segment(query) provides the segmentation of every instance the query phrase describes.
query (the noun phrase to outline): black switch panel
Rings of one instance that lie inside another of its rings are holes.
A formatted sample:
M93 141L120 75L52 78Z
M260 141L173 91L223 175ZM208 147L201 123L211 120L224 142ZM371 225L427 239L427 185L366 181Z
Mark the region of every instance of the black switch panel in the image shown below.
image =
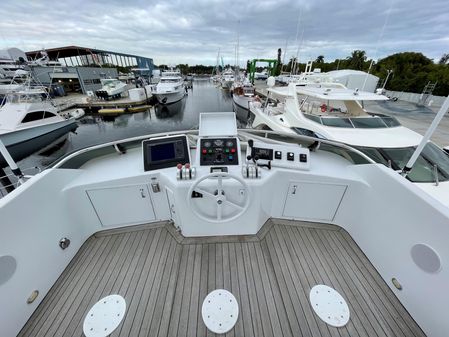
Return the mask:
M215 138L211 139L201 139L200 144L200 165L204 166L209 165L238 165L238 155L237 142L236 138Z
M282 158L282 151L275 151L275 159L277 159L281 160Z
M303 163L307 162L307 154L300 154L299 157L300 162L304 162Z
M287 160L290 161L294 161L294 153L292 152L287 152Z

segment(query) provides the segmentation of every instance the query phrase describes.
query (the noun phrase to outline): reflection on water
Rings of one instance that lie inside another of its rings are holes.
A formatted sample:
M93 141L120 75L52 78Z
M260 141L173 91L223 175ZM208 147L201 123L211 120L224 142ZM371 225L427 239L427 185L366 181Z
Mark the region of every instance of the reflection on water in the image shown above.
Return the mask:
M162 118L160 119L169 118L174 118L178 120L182 120L185 106L186 97L184 97L184 98L177 102L167 105L161 105L159 104L155 106L155 114L157 118Z
M99 115L85 115L79 122L79 126L76 132L70 134L68 140L63 146L48 157L33 155L18 163L22 167L38 166L43 168L58 158L68 153L84 147L131 137L161 132L193 129L198 127L199 117L200 112L212 112L233 111L232 98L228 91L215 87L210 81L200 80L194 80L193 88L188 90L188 95L180 101L169 105L152 107L148 111L132 114L123 114L113 117L106 117ZM238 126L244 127L244 124Z

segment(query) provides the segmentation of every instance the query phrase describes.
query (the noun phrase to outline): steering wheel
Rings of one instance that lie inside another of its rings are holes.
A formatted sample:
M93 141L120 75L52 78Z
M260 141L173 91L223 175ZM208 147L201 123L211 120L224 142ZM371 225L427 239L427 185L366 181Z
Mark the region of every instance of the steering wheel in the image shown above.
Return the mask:
M196 181L190 188L188 194L188 201L190 208L196 216L206 221L215 223L231 221L231 220L235 219L244 213L249 208L249 188L245 181L240 177L223 172L217 172L208 174ZM226 194L223 188L223 180L228 179L237 181L241 186L239 189L239 194L243 196L243 201L238 203L230 200L226 197ZM216 208L215 217L203 214L199 211L197 205L193 201L193 199L203 199L198 197L191 197L194 192L201 194L205 198L215 202ZM199 186L204 180L216 180L216 188L215 193L209 192ZM223 208L226 207L238 211L228 216L223 216Z

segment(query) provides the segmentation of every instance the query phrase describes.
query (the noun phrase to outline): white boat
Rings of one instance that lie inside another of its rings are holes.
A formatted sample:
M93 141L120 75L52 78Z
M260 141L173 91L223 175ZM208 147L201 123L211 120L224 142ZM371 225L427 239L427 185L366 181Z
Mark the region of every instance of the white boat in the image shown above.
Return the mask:
M154 94L160 104L169 104L174 103L181 100L185 95L186 91L185 90L184 81L179 71L163 71L160 80L156 86Z
M449 211L401 176L345 144L292 134L278 134L254 130L237 130L234 113L201 113L200 130L161 133L98 145L76 151L30 179L0 200L0 308L0 331L2 336L89 336L110 334L124 336L152 335L165 336L202 336L215 332L248 337L263 336L445 336L449 330L447 312L449 275L448 266Z
M231 88L231 92L233 99L234 111L236 112L237 116L240 120L247 121L249 117L250 108L249 107L250 102L260 101L260 99L255 93L255 88L249 81L245 79L245 80L236 82L235 81Z
M409 158L422 139L421 135L401 125L396 118L381 114L369 113L362 107L361 102L389 100L386 96L344 88L342 84L333 83L309 84L291 84L287 87L269 89L271 96L281 98L278 102L266 105L259 103L250 104L251 111L254 115L252 127L262 129L267 129L287 133L295 133L332 140L348 144L355 147L372 159L383 164L399 172L403 169ZM443 150L433 143L429 141L407 178L449 208L449 158Z
M0 65L1 73L5 75L8 79L16 78L24 72L25 72L24 65L26 64L21 64L11 59L0 59Z
M261 72L255 72L254 77L257 80L266 80L268 77L268 72L265 70Z
M64 118L58 114L58 110L47 98L47 93L42 89L28 89L9 93L5 99L5 103L0 109L0 139L8 149L14 159L19 160L41 149L71 131L77 128L75 118ZM4 166L5 161L0 155L0 166Z
M127 84L117 79L100 79L102 87L101 89L97 90L96 90L95 94L96 96L104 99L108 99L112 98L113 99L121 97L122 93L126 92Z
M235 74L233 70L229 68L228 67L221 75L221 84L222 88L226 89L230 89L235 79Z

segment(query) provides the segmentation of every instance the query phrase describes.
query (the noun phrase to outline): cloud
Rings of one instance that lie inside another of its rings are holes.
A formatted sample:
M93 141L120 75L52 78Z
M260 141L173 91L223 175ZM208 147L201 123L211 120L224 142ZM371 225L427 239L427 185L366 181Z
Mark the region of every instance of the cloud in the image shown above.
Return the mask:
M233 65L238 33L240 37L240 60L242 65L250 58L276 58L278 47L284 50L287 41L287 58L299 53L301 60L314 59L319 55L324 55L326 60L346 57L354 49L365 49L369 57L380 58L396 52L407 51L423 52L428 57L437 59L444 53L449 52L449 33L447 29L447 16L449 12L449 1L435 0L431 6L426 2L415 0L381 0L377 1L359 0L336 1L330 0L258 0L237 1L233 0L183 0L146 1L140 0L120 1L116 0L84 1L28 1L2 0L3 14L0 24L0 48L15 47L27 50L77 45L153 57L155 64L165 63L215 64L219 48L225 62Z

